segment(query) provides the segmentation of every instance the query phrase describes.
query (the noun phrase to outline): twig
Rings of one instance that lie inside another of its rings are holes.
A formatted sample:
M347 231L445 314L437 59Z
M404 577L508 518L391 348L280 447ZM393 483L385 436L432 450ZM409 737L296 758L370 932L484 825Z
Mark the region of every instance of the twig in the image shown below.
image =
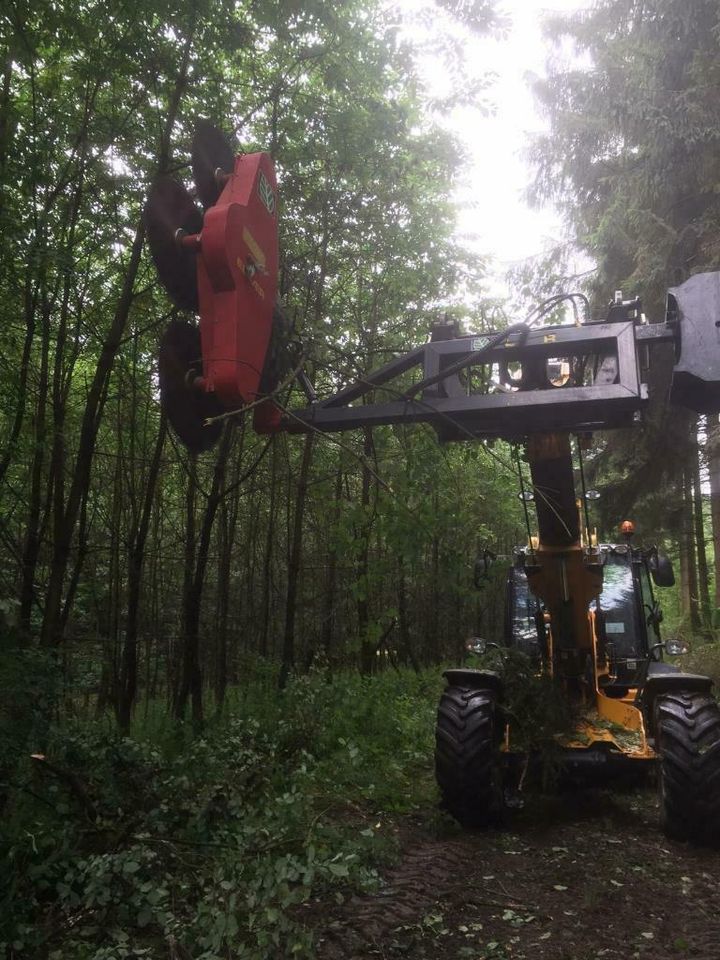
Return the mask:
M193 960L192 956L183 945L178 942L174 936L171 933L167 938L167 944L169 951L169 960Z
M549 915L540 913L535 906L524 901L516 900L512 897L506 901L501 901L489 898L481 898L473 896L466 899L465 903L478 906L492 906L498 908L511 910L520 907L532 911L534 916L540 919L554 919Z
M223 421L241 414L243 414L264 403L273 400L294 382L304 365L304 359L302 356L300 361L284 381L283 381L272 391L243 406L206 419L202 422L204 426L209 426L217 422Z
M51 762L42 754L32 754L31 759L42 769L49 771L65 784L82 806L90 820L94 821L98 819L98 811L89 796L85 785L73 771L62 768Z
M288 417L303 425L306 431L311 431L339 447L347 452L367 469L379 485L395 498L396 496L392 488L372 467L367 457L359 453L336 437L321 430L310 421L306 421L298 416L291 410L283 406L276 399L275 403Z

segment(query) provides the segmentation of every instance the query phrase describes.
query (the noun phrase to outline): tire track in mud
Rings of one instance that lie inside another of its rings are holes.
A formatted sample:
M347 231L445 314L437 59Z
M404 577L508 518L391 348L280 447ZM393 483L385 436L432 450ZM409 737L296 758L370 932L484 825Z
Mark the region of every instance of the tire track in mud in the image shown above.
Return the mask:
M414 957L432 960L501 960L720 960L720 912L717 905L720 882L720 853L671 842L659 832L654 791L642 790L621 797L604 791L546 800L532 798L510 832L471 833L438 838L416 829L406 838L400 864L386 873L384 886L377 894L353 897L341 907L330 908L318 933L317 959L326 960Z
M366 955L378 955L377 951L385 948L393 932L404 925L414 925L440 899L451 896L457 889L463 866L468 858L468 845L459 839L450 841L427 841L406 851L400 864L386 875L384 887L379 893L362 897L354 896L345 904L339 916L324 930L317 957L330 960Z

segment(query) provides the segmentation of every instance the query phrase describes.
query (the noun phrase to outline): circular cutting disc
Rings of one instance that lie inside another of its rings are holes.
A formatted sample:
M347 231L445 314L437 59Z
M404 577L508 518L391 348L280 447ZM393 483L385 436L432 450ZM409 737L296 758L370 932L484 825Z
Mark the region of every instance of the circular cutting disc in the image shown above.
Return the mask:
M199 307L196 267L196 254L181 247L176 240L176 234L179 228L190 234L201 232L203 221L202 214L183 185L165 174L156 179L150 190L144 212L144 221L149 245L159 278L173 302L180 308L197 312Z
M233 172L235 156L229 139L224 133L207 120L200 119L196 124L191 151L191 165L198 196L205 209L216 203L222 191L222 184L218 184L215 173L219 169L228 174Z
M260 395L270 395L288 375L291 370L290 356L288 350L288 345L290 338L291 323L284 311L276 304L273 309L271 335L259 386Z
M159 374L161 402L173 429L183 444L191 451L199 453L209 450L217 441L221 433L222 423L216 422L208 426L203 425L206 419L222 413L224 409L215 394L192 386L192 379L202 374L201 347L200 333L198 328L184 321L173 320L166 329L160 342L159 363Z

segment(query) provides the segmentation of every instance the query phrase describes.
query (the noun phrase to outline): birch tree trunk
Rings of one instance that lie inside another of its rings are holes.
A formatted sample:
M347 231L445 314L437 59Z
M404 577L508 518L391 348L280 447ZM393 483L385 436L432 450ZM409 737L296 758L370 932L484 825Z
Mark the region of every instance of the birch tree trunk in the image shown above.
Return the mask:
M716 415L708 417L707 451L710 494L711 520L714 563L714 604L716 611L720 606L720 419Z

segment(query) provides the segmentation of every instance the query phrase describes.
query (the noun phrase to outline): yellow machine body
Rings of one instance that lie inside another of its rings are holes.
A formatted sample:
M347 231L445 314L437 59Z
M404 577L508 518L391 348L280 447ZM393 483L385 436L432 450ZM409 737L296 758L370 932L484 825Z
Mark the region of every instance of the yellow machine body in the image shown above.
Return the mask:
M591 607L601 597L603 586L603 565L600 551L587 532L585 538L575 496L569 437L563 433L534 436L528 444L528 457L533 477L540 534L530 542L526 555L525 568L529 588L544 609L547 650L544 667L577 706L581 718L574 735L558 739L564 747L583 751L605 743L631 759L648 760L656 755L647 740L643 715L636 703L638 688L632 685L620 696L608 696L603 691L603 680L610 677L611 663L598 635L596 610ZM505 747L511 748L511 733Z

